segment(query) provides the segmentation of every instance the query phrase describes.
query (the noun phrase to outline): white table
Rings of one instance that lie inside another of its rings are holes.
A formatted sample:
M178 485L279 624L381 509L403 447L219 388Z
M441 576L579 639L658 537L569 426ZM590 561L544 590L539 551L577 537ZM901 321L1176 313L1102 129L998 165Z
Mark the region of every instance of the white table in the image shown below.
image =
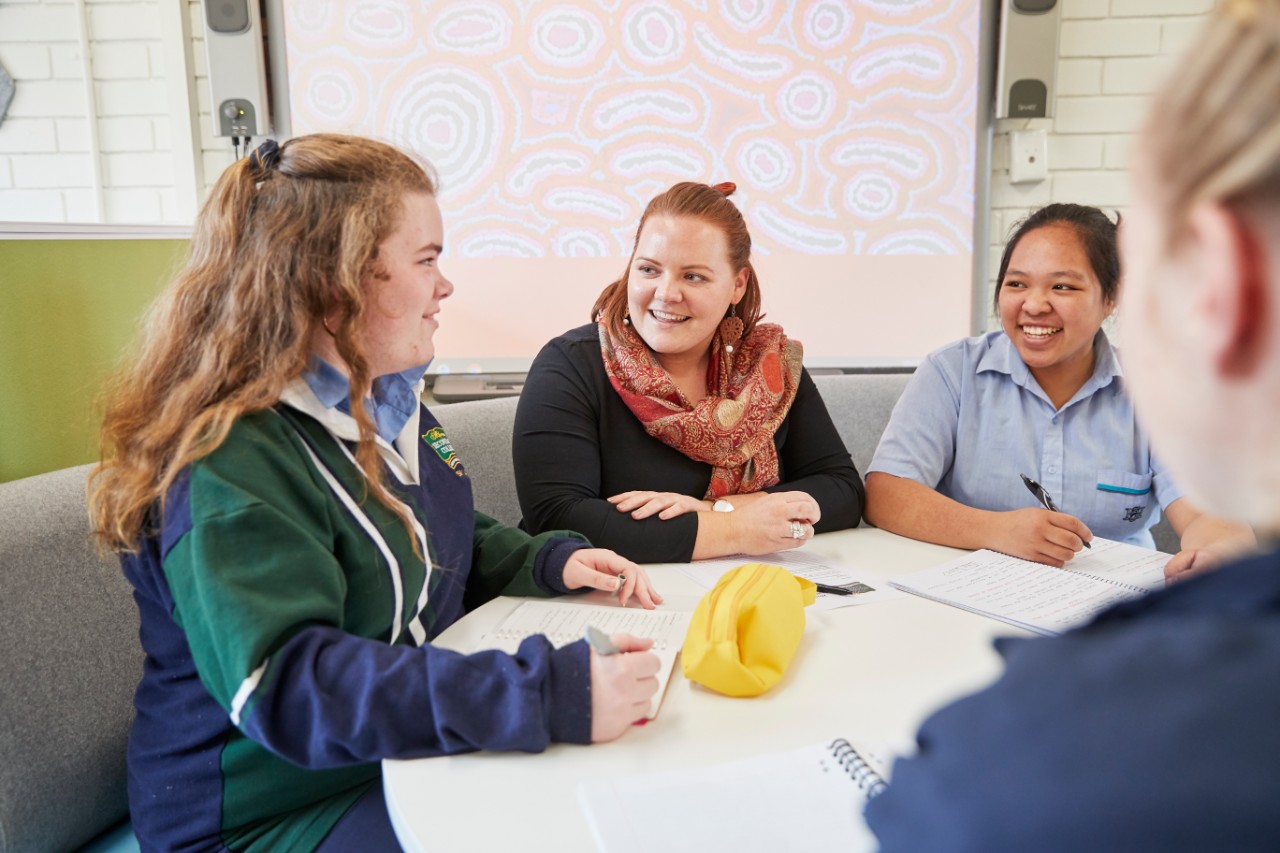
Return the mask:
M907 742L925 716L945 702L989 683L999 672L999 659L990 645L995 636L1026 633L996 621L913 596L898 600L809 614L801 646L782 682L760 698L739 699L722 696L686 681L677 666L656 721L634 728L615 742L586 746L555 744L542 754L482 753L383 763L387 806L402 845L409 851L594 851L594 843L577 801L577 785L583 780L705 765L802 746L836 737L886 743ZM817 536L805 548L888 577L945 562L963 552L867 528ZM467 615L437 638L438 645L467 651L522 600L502 597ZM649 572L661 594L699 596L705 591L677 571L662 566Z

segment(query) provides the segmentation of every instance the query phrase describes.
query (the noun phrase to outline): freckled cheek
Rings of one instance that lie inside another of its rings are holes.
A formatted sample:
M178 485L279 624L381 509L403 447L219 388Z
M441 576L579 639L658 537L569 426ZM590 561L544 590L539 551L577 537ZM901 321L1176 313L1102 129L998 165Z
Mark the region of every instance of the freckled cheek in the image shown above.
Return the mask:
M398 320L421 314L425 300L420 294L408 289L397 288L384 290L376 301L375 309L379 311L390 320Z

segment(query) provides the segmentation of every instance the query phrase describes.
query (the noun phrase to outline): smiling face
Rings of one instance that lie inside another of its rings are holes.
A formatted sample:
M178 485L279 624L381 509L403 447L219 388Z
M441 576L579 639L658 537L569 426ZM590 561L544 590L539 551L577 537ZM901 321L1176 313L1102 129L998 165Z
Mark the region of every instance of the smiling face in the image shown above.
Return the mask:
M401 221L378 247L378 264L383 275L368 282L370 296L364 335L366 353L371 373L374 377L397 372L428 363L434 356L433 337L438 325L437 317L441 301L453 292L453 285L442 275L438 264L444 241L441 213L434 196L423 193L410 193L404 197Z
M628 276L627 293L631 325L670 373L698 367L707 358L712 338L729 308L744 296L748 271L731 269L727 239L723 231L707 221L688 217L652 216L647 220L639 236Z
M1058 396L1052 388L1069 398L1082 386L1093 370L1093 339L1114 305L1107 299L1074 227L1064 223L1051 223L1026 233L1013 249L997 298L1002 327L1039 383L1052 398Z

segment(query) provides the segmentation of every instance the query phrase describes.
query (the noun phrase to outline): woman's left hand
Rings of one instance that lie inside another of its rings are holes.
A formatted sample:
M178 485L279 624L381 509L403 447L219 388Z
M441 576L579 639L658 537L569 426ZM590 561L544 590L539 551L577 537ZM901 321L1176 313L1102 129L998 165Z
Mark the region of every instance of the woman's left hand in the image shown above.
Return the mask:
M711 502L676 493L635 490L622 493L608 498L609 502L615 505L620 512L629 512L633 518L639 520L657 514L660 519L667 520L686 513L693 512L709 511L713 508Z
M645 609L653 609L663 601L642 567L610 550L589 548L576 550L564 565L563 584L570 589L588 588L616 592L620 605L625 607L633 594Z

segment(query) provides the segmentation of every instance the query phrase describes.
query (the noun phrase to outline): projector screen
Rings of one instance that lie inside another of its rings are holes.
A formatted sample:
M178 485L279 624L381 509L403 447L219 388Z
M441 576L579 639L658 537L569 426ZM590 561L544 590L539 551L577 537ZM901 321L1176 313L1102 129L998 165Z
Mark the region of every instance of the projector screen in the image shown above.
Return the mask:
M833 365L913 358L969 332L980 4L961 0L816 0L785 3L766 0L581 0L561 3L508 0L351 0L284 0L292 132L341 131L383 138L424 154L439 170L447 241L442 267L458 288L441 313L437 369L507 368L526 363L548 339L584 322L599 290L625 272L640 215L649 199L678 180L732 181L752 235L766 314L804 344L809 365Z

